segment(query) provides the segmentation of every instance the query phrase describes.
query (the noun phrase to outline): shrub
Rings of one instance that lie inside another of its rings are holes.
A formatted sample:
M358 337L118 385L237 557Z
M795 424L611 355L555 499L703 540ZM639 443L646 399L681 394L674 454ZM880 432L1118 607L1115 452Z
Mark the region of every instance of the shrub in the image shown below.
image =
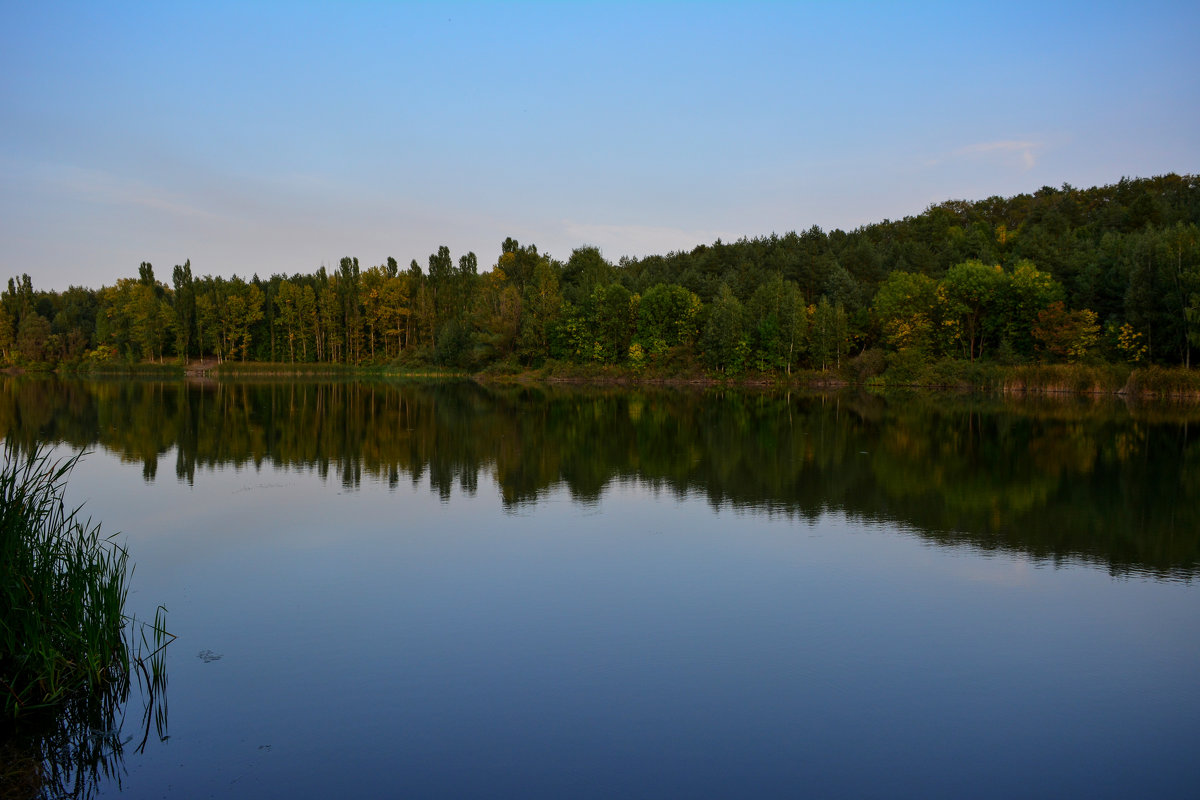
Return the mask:
M887 359L882 349L872 348L866 350L846 363L844 373L851 382L858 383L866 383L869 379L882 375L887 367Z
M886 355L887 368L883 378L889 387L922 385L928 380L929 360L923 352L916 348L910 348Z

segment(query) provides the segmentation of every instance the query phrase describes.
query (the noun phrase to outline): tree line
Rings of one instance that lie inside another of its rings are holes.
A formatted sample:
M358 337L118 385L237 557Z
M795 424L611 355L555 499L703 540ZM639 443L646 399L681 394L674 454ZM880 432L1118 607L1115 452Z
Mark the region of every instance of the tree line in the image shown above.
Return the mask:
M481 271L474 252L454 259L447 246L403 269L394 258L363 268L354 256L310 273L247 277L194 276L190 260L174 267L169 285L145 262L136 275L99 289L35 290L28 274L10 280L0 296L0 359L10 365L88 366L201 359L348 365L433 364L476 371L494 365L539 366L548 360L669 371L701 368L725 374L829 369L873 349L891 358L987 360L1002 363L1108 361L1190 365L1200 337L1200 177L1170 175L1087 189L1044 187L1033 194L939 203L912 217L868 225L850 232L813 227L803 232L703 245L687 251L610 262L596 247L580 246L564 261L508 238L491 268Z

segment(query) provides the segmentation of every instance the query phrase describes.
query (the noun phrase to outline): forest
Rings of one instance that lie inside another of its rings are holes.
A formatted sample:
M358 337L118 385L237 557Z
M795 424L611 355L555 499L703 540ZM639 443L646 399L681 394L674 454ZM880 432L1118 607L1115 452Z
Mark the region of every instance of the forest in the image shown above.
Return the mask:
M208 359L224 362L345 365L358 368L435 366L472 372L540 367L548 363L607 366L628 372L791 375L795 370L836 370L850 359L870 357L881 366L949 360L1002 364L1079 363L1163 364L1190 368L1200 337L1200 176L1170 174L1088 189L1044 187L1031 194L935 204L918 215L844 231L807 230L698 246L691 251L609 261L596 247L580 246L564 261L508 238L491 268L482 270L474 252L455 259L447 247L404 269L394 257L368 267L352 256L310 272L243 277L196 276L189 261L174 266L167 284L147 262L111 287L38 290L27 273L10 279L0 297L0 361L10 368L90 371Z

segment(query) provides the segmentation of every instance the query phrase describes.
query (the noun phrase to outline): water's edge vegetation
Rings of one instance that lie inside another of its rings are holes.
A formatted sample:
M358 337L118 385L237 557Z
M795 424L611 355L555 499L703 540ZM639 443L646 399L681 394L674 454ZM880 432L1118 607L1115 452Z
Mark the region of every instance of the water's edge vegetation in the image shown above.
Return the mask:
M146 699L140 748L146 745L152 717L161 736L165 730L165 707L161 702L166 680L162 650L174 638L165 630L165 609L160 607L152 623L139 623L124 614L130 570L128 552L110 535L102 535L99 525L80 518L80 508L68 509L64 500L67 478L82 454L55 461L40 444L26 450L6 439L0 474L0 687L5 715L0 727L0 797L87 796L99 778L113 776L129 736L123 732L124 706L136 681Z
M398 368L391 366L360 367L338 364L294 364L269 362L117 365L83 372L80 377L172 380L186 378L194 380L345 379L473 380L482 384L527 383L630 386L692 386L823 390L856 387L875 392L910 390L998 393L1014 395L1057 394L1130 396L1145 399L1200 401L1200 372L1189 368L1156 366L1137 367L1121 364L1048 364L1004 365L948 359L915 363L883 359L876 350L849 360L842 368L823 371L797 370L792 375L747 371L734 375L720 375L705 371L633 370L621 365L585 365L548 360L537 367L499 366L477 373L436 366ZM59 371L65 378L76 374L70 370Z
M0 616L0 687L3 691L5 716L13 717L57 704L82 687L99 687L128 673L129 661L123 609L127 591L128 553L110 536L101 536L100 526L78 519L78 511L67 511L63 501L66 479L79 456L55 463L37 449L26 456L9 446L0 473L0 562L3 566L3 612Z

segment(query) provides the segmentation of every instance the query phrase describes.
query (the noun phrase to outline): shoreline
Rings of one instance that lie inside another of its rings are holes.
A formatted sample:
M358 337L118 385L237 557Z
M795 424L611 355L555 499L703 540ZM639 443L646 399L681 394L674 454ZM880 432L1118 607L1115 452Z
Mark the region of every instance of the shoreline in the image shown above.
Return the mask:
M931 362L914 374L890 369L866 375L851 361L835 372L796 371L791 376L750 372L732 376L715 375L692 368L678 373L552 362L537 368L491 369L473 373L425 366L402 369L385 366L357 367L343 364L223 363L206 361L183 364L142 364L111 370L33 370L11 367L3 371L8 375L54 375L79 378L180 380L203 385L246 379L295 379L468 380L485 385L570 385L608 387L653 387L676 388L838 391L856 387L869 392L989 393L1010 396L1107 396L1129 399L1200 403L1200 370L1177 367L1133 367L1109 364L1082 365L1058 364L1005 365L950 361Z

